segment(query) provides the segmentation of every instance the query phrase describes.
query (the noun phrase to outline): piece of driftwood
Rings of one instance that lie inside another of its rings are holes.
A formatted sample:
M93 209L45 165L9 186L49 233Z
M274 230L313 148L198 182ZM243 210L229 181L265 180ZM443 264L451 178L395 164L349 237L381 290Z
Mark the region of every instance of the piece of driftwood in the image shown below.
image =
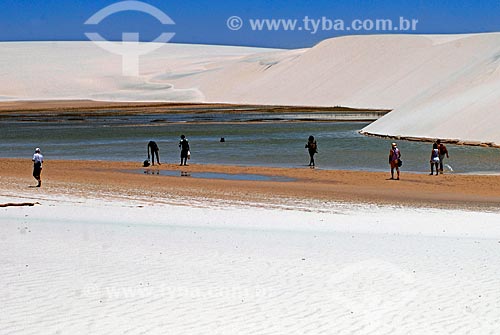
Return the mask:
M33 206L41 203L36 202L34 203L24 202L26 203L12 203L0 204L0 207L4 207L19 206Z

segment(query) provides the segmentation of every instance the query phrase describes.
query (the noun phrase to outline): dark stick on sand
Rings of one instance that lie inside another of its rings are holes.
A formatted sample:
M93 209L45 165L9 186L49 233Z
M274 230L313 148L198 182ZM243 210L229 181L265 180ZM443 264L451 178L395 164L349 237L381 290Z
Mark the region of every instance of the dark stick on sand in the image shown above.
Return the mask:
M37 203L12 203L0 204L0 207L10 207L19 206L17 207L26 206L33 206L41 203L35 202Z

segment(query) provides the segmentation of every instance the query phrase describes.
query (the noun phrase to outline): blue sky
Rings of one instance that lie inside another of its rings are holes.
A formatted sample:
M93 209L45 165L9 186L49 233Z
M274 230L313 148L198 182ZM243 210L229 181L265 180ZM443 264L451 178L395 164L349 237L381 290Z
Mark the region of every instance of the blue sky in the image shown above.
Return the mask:
M86 40L84 32L95 31L110 40L120 40L122 32L139 32L142 41L154 40L161 32L168 31L176 34L171 42L186 43L295 48L311 46L326 38L355 33L351 31L318 31L314 34L310 31L252 31L248 20L266 18L302 20L305 16L315 19L341 19L349 23L354 19L392 19L399 22L399 17L419 20L415 33L423 34L434 33L463 33L500 31L500 21L497 16L500 11L500 1L465 1L461 0L451 1L392 1L388 0L374 1L314 0L293 1L277 0L229 1L185 0L181 1L149 0L143 1L160 9L173 19L176 24L171 26L163 26L154 18L143 13L125 12L115 14L102 21L100 25L90 27L82 24L93 14L103 8L118 1L96 0L78 0L74 1L50 0L0 0L0 41L57 40ZM235 15L241 17L244 25L240 30L234 31L227 28L226 22L229 17ZM356 34L368 34L376 32L360 30Z

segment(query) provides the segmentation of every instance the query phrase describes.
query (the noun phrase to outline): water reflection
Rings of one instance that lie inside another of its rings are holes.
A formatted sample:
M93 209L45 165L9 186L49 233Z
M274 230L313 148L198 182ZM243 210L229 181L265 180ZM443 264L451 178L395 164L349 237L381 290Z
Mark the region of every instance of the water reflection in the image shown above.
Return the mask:
M211 172L193 172L173 170L156 170L145 169L142 173L149 175L155 175L175 177L187 177L209 179L239 180L244 181L270 181L287 182L294 181L294 179L286 177L278 176L272 176L256 174L234 174ZM129 170L124 172L135 173L139 173L141 170Z

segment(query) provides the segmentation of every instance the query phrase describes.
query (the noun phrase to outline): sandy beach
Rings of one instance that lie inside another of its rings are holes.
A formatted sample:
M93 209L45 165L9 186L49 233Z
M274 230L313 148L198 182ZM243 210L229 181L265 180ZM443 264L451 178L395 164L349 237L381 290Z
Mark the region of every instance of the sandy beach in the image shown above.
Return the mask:
M0 119L7 120L39 120L47 121L62 118L81 118L115 116L125 117L130 116L159 115L170 115L191 113L200 115L205 114L241 114L250 113L254 114L287 115L301 114L308 117L298 120L299 122L316 121L315 116L327 114L332 116L337 115L336 122L353 120L371 122L387 114L391 110L387 109L353 108L340 106L328 107L276 105L263 105L216 103L162 102L121 102L86 100L28 100L26 101L0 101Z
M34 206L0 208L0 260L3 264L0 276L2 311L0 326L4 334L37 334L44 333L77 334L169 333L176 334L430 334L495 334L500 326L498 292L500 236L498 176L423 175L403 174L400 182L387 180L388 173L193 165L186 167L164 164L159 168L149 168L147 175L138 163L85 161L47 161L44 166L42 188L33 188L30 160L0 158L0 203L33 202ZM231 174L252 174L294 179L283 182L206 179L192 176L204 172ZM179 176L160 175L167 170L178 170ZM181 171L192 173L191 177L180 177Z
M389 180L390 173L351 171L338 171L304 168L282 168L204 165L191 165L183 168L175 164L166 164L143 169L139 163L127 162L81 161L46 161L43 173L44 184L41 192L61 194L100 194L104 192L115 198L126 198L149 197L160 202L166 199L178 197L246 202L251 201L271 204L296 199L301 201L308 200L354 202L438 208L498 208L500 203L500 176L460 175L450 175L430 176L426 174L402 173L401 181ZM0 159L2 188L25 193L27 187L35 182L31 176L31 164L30 160L14 159ZM188 176L181 177L181 171L185 174L214 173L240 176L253 175L287 178L291 181L266 181L195 178ZM178 176L161 175L162 171L177 171Z

